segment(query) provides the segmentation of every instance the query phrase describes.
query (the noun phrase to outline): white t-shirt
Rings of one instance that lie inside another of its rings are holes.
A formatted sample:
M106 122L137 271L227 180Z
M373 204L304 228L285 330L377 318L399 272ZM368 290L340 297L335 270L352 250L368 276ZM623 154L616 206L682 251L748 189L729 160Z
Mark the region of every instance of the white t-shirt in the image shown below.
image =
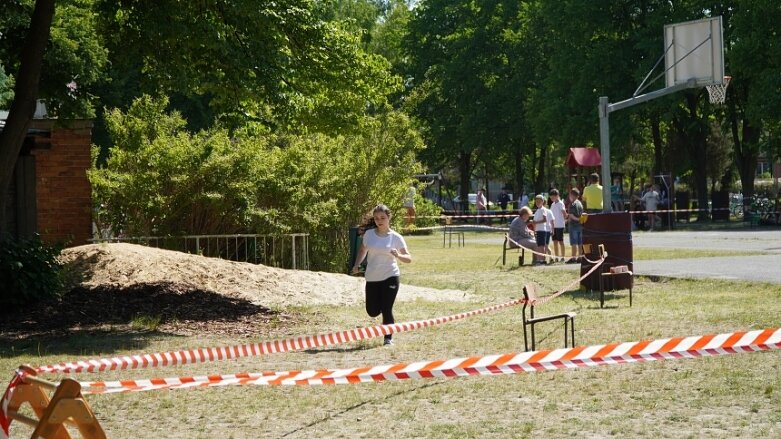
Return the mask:
M659 194L655 191L652 190L645 193L641 199L645 202L646 210L653 211L657 210L657 207L660 201Z
M484 194L479 192L476 198L476 206L477 210L487 210L487 200Z
M552 203L550 210L553 214L553 218L554 228L564 228L566 219L566 209L564 203L560 200Z
M550 225L552 217L552 212L544 206L539 208L535 211L533 220L534 220L535 231L550 232L552 231ZM537 221L543 221L543 212L545 215L545 221L541 223L537 223Z
M397 260L390 252L394 247L396 250L406 249L406 244L402 236L391 229L387 236L378 236L375 229L368 229L363 236L363 244L368 248L365 276L366 281L373 282L382 281L391 277L400 275L400 271Z

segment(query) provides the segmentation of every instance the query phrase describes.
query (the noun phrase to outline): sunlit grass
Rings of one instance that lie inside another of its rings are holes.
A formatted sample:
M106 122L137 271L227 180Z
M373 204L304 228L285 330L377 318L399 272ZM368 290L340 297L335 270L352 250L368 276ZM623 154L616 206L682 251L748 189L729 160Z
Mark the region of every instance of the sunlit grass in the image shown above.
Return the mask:
M771 352L508 376L378 383L361 385L278 388L239 387L87 397L111 437L375 437L382 434L393 437L768 437L781 437L781 352ZM577 343L585 345L756 329L781 326L781 289L778 285L714 280L651 280L636 277L634 303L630 309L626 291L608 295L605 309L600 309L597 293L573 290L539 309L540 314L576 311ZM248 371L352 367L510 352L524 349L518 308L398 335L394 348L383 348L379 339L309 351L174 368L119 372L101 375L105 378L191 375ZM557 268L517 267L517 262L501 265L501 237L491 243L487 234L469 233L465 247L442 248L441 235L406 237L415 262L402 266L402 283L472 292L474 303L414 301L396 303L397 321L416 320L455 313L519 297L523 283L535 282L548 294L577 277L576 271ZM0 367L9 374L20 363L42 364L87 357L159 351L187 347L244 343L257 340L233 340L218 336L178 337L156 333L116 334L85 334L53 340L3 341L0 345ZM294 310L307 317L301 325L285 329L291 335L303 335L380 323L359 306L309 306ZM562 330L556 322L539 326L542 349L562 347ZM649 259L670 257L668 250L637 250L635 254ZM20 438L30 431L14 424Z

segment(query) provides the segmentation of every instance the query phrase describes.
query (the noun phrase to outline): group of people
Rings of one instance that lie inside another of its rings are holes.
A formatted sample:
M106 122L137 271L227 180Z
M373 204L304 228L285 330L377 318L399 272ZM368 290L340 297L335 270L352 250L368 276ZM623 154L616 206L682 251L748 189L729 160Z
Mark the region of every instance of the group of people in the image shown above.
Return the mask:
M549 191L550 207L546 207L546 201L544 196L540 194L536 195L534 200L535 206L534 212L524 203L520 209L519 215L511 222L509 236L512 247L522 247L534 250L533 265L541 265L549 262L564 262L569 264L576 263L583 254L583 227L580 219L586 213L598 213L603 211L603 187L599 184L600 180L599 175L595 173L589 176L589 184L584 190L582 196L579 189L573 188L568 192L569 202L569 208L565 205L558 190L554 188ZM564 240L564 231L566 227L569 231L570 256L567 260ZM553 240L553 253L548 247Z
M534 250L533 265L539 265L546 264L549 254L552 262L576 263L583 252L582 248L583 240L581 218L584 212L584 208L580 200L580 191L576 188L572 188L569 193L570 206L568 210L563 202L557 189L552 189L549 194L551 199L551 208L546 207L544 195L536 195L534 200L536 208L534 212L527 206L522 206L517 217L512 221L509 227L509 236L512 247L522 247ZM569 231L569 241L571 249L571 257L566 259L564 240L564 230L568 225ZM554 246L552 255L549 246L552 239Z
M557 189L550 190L550 207L546 207L546 201L543 195L536 195L534 199L535 208L534 212L524 203L508 228L512 247L523 247L536 251L532 263L539 265L554 262L576 263L583 254L583 229L581 218L587 212L602 212L602 190L598 174L591 174L590 179L591 184L584 189L583 197L576 187L569 191L569 207L565 206ZM412 263L412 257L402 236L390 228L392 213L387 206L380 204L375 207L361 228L362 242L351 271L354 275L360 273L362 265L366 259L365 274L366 311L372 318L382 314L382 325L394 324L393 308L398 291L400 274L399 263ZM640 199L648 210L655 210L659 202L658 188L651 187ZM414 201L415 187L411 186L405 195L404 206L407 211L407 222L414 222L415 214ZM476 197L478 211L488 209L485 190L481 189ZM565 227L569 229L570 259L566 258L564 240ZM503 190L504 197L499 199L503 209L511 199ZM384 336L384 345L393 345L392 334ZM553 253L548 247L553 240ZM655 224L651 219L651 228Z

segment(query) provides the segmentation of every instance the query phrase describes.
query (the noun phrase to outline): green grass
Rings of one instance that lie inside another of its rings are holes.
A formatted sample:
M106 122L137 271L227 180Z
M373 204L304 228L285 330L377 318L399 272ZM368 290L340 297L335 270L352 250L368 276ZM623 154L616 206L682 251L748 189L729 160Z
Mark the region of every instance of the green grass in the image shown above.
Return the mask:
M684 248L680 249L669 249L659 248L637 247L633 247L633 257L634 261L641 260L670 259L701 258L706 257L737 256L743 256L765 254L760 251L755 252L745 251L707 250L688 249Z
M133 318L130 323L130 327L134 330L143 331L156 331L159 327L161 322L162 316L160 315L138 315Z
M781 429L781 352L772 352L506 376L396 382L357 385L279 388L238 387L96 396L87 397L110 437L380 437L655 437L780 437ZM781 288L777 285L727 281L667 280L656 282L637 277L633 307L629 307L626 291L608 295L605 309L599 309L598 295L585 291L571 291L539 309L540 314L577 311L577 344L596 344L776 327L781 323ZM398 335L394 348L384 348L375 340L311 351L167 369L131 371L101 375L105 379L117 378L190 375L252 371L350 367L519 351L524 348L518 308ZM402 283L469 291L474 303L413 301L398 302L395 311L398 321L421 319L463 311L519 297L523 283L536 282L547 294L577 277L574 271L500 265L500 244L478 244L467 236L467 247L443 249L440 235L407 237L415 263L403 266ZM216 336L178 337L157 333L83 334L51 340L0 341L0 368L9 374L20 363L42 364L87 357L159 351L178 348L244 343L255 340L231 340ZM291 335L303 335L377 323L360 307L313 306L294 310L309 316L300 326L285 329ZM561 347L561 329L556 322L540 326L541 349ZM30 433L26 428L15 423L14 430L20 438ZM669 256L665 251L652 250L644 257Z

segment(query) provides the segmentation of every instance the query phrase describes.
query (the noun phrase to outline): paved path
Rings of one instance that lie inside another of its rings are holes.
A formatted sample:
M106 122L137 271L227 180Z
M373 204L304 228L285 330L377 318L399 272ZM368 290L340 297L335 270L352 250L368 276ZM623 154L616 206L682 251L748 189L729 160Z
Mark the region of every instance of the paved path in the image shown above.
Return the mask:
M641 275L686 278L707 278L741 280L776 283L781 284L781 230L763 230L759 229L750 231L709 231L635 232L632 237L634 248L692 249L760 253L766 254L756 255L692 258L663 260L642 260L634 262L634 272ZM554 265L534 269L576 269L579 265ZM500 246L503 238L489 238Z
M639 232L633 233L633 246L641 248L679 248L709 250L732 251L765 252L781 253L781 230L764 230L758 229L754 231L704 231L700 232L684 231L660 232Z
M636 274L686 278L706 278L742 280L777 283L781 284L781 230L758 230L754 231L668 232L633 233L633 245L639 248L682 248L707 250L756 252L771 253L764 255L730 256L663 260L643 260L634 262L634 270Z
M666 260L648 260L634 261L634 273L642 275L683 278L707 278L767 282L781 284L781 253L772 255L757 255L718 257L694 258Z

